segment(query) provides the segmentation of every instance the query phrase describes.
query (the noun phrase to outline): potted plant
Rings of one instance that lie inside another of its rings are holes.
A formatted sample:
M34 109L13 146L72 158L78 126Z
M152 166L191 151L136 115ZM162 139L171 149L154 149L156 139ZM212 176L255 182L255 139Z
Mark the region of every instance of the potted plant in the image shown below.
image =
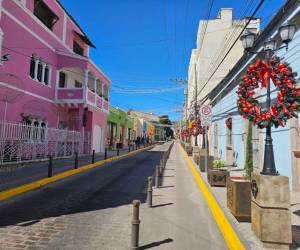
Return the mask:
M212 163L212 169L208 169L208 176L207 174L208 181L211 186L226 186L228 176L228 172L226 168L225 167L225 161L220 159L216 160L215 159Z
M252 137L252 124L253 123L249 122L248 129L246 145L246 151L245 168L246 174L241 178L228 177L227 188L227 206L238 221L246 221L251 222L251 185L250 181L251 177L251 174L253 170L253 160Z

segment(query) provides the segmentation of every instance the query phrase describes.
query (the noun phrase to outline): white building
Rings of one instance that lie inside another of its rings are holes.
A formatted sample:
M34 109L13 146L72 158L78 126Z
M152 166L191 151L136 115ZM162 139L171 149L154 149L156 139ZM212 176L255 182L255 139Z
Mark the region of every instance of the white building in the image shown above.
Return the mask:
M195 115L195 99L196 81L197 83L197 103L200 103L207 95L228 73L242 56L244 51L241 42L239 41L235 44L224 61L218 66L225 55L226 54L249 19L245 19L239 20L233 19L233 10L229 8L221 8L216 19L206 20L200 20L197 38L197 44L196 48L192 50L189 66L188 75L188 92L187 101L188 117L191 118ZM258 32L259 30L260 19L254 18L247 27L253 32ZM192 138L192 145L194 145L194 138Z

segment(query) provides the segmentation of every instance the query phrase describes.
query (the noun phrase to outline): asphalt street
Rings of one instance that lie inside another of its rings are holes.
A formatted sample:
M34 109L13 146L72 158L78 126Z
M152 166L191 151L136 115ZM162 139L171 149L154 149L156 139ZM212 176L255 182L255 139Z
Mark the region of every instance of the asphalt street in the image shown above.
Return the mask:
M146 202L147 182L147 177L154 174L155 168L163 153L160 145L159 150L146 151L138 154L77 175L1 203L0 208L0 249L99 249L103 250L118 249L127 249L130 245L130 234L132 214L132 200L137 199L141 200L143 208ZM223 240L207 207L201 197L201 204L195 200L200 211L194 211L193 216L199 215L200 220L196 220L187 215L188 223L193 224L193 229L204 228L198 231L203 235L198 238L193 235L194 246L213 242L217 240L223 243L216 243L217 249L223 249L219 246L225 246ZM168 248L168 244L158 246L149 242L144 236L145 247L140 249L157 249L175 249ZM178 223L183 223L185 211L190 212L181 204ZM144 212L142 216L148 216L149 218L140 218L145 221L151 221L151 213ZM173 202L177 203L178 199L167 203L172 207ZM164 213L167 213L168 206L164 206ZM206 243L201 241L207 237ZM158 231L153 226L152 231ZM197 193L193 192L196 200ZM200 221L203 225L197 225ZM184 237L189 236L185 232ZM156 209L161 209L158 205ZM212 249L216 249L212 244ZM200 247L195 249L205 249ZM159 240L159 238L150 240ZM173 197L165 197L169 199Z

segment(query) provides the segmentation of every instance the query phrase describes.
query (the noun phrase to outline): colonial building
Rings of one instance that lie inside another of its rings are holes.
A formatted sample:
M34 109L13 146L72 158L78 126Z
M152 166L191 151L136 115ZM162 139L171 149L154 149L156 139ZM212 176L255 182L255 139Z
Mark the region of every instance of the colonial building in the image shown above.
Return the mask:
M196 48L192 50L189 64L188 75L188 85L186 93L186 100L183 112L186 119L193 119L199 110L199 103L204 102L207 97L207 95L227 74L233 67L243 54L243 48L240 41L236 43L230 51L225 60L221 64L221 60L233 44L233 43L249 19L246 18L239 20L233 18L233 10L230 8L221 8L216 19L204 20L200 20L197 36ZM251 20L250 24L248 26L252 32L258 33L259 29L260 19L256 18ZM194 137L192 137L191 144L195 146ZM198 136L198 143L202 137ZM195 104L197 99L197 107Z
M8 158L12 157L16 160L40 158L50 153L56 156L65 156L72 155L76 150L80 153L88 153L92 148L97 152L104 151L106 120L109 104L109 92L110 80L94 62L89 58L89 49L95 46L79 25L58 0L0 0L0 46L2 58L0 68L0 118L6 125L6 131L20 128L20 123L27 128L28 133L18 133L10 134L10 138L2 131L1 137L0 155L6 154ZM63 135L61 131L74 131L74 138L70 139L68 134ZM49 140L53 141L53 148L49 151ZM21 154L21 147L23 151L26 145L26 156ZM36 153L37 148L43 152ZM39 132L33 134L34 129Z
M238 87L239 81L245 73L250 63L256 61L258 54L245 53L232 68L222 81L218 82L217 86L208 93L208 100L213 106L213 124L210 130L210 154L217 158L224 159L228 164L233 165L243 168L245 163L245 151L247 134L248 120L243 119L239 114L237 108L237 96L236 92ZM279 37L278 28L289 21L295 24L297 29L294 38L289 44L289 49L280 49L275 51L275 56L279 56L282 60L290 64L293 71L299 74L300 66L300 32L299 28L300 20L300 2L296 0L288 0L284 5L255 39L253 51L262 51L264 42L271 38L275 38L277 42L276 49L283 45ZM287 121L286 127L272 128L272 134L276 168L280 174L290 177L292 180L292 187L294 191L300 191L300 168L299 121L296 117ZM262 168L263 164L265 129L259 129L255 126L252 131L253 153L253 157L254 171L260 172ZM271 103L275 103L277 96L277 91L272 83L271 85ZM260 102L264 105L266 98L266 92L263 91L258 94Z
M127 112L117 107L110 106L109 109L109 114L107 120L107 142L110 147L114 148L117 146L121 147L126 146L133 140L134 140L135 136L133 129L133 119L127 115Z

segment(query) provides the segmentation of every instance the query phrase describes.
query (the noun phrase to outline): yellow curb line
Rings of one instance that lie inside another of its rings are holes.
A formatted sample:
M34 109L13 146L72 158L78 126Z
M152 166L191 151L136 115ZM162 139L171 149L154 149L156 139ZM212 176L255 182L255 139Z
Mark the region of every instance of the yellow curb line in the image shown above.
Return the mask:
M69 170L58 174L48 178L44 178L34 182L6 190L0 192L0 201L3 201L8 199L26 192L40 188L46 185L63 179L89 170L96 167L102 166L107 163L114 161L119 160L126 157L131 156L140 152L144 151L153 147L153 145L148 147L137 150L124 155L118 156L114 156L105 160L103 160L90 164L85 165L80 167L76 169Z
M218 204L216 200L195 168L192 162L180 144L180 148L183 155L184 159L193 175L200 189L201 190L214 218L224 238L227 245L230 250L245 250L245 248L234 230Z

